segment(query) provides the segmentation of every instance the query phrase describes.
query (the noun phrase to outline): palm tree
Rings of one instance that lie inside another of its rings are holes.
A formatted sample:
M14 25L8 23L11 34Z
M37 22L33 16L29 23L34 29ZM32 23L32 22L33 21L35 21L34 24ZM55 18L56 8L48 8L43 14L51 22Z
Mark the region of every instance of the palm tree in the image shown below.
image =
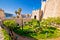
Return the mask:
M20 15L22 10L20 7L18 10L18 14Z
M20 15L22 10L20 7L17 12L16 10L15 13L17 16L18 19Z
M17 15L17 11L15 11L16 16Z
M28 17L31 15L27 14L27 18Z
M20 15L22 10L20 7L17 12L18 15ZM23 30L23 17L22 19L22 32Z
M19 18L18 12L16 10L15 13L17 16L15 17Z

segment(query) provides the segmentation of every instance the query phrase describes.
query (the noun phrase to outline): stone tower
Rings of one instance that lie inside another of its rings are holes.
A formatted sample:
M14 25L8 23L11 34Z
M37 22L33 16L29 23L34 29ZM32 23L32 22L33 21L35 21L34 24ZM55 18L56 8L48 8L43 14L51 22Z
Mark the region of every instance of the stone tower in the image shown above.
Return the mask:
M3 19L1 20L5 19L5 17L4 10L0 9L0 19Z
M47 0L46 3L44 10L44 14L43 18L54 17L60 17L60 0Z
M41 4L41 9L44 13L44 8L46 4L46 1L42 0L41 1L42 6Z
M32 19L41 20L43 13L43 11L41 10L33 10L32 13L31 17Z

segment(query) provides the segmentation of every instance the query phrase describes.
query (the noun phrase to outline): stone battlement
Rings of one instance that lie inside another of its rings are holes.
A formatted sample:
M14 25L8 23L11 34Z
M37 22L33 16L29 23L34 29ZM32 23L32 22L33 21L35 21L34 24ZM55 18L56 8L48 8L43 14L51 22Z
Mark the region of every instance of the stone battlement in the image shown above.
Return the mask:
M43 18L54 17L60 17L60 0L48 0L46 3L45 7L44 12Z

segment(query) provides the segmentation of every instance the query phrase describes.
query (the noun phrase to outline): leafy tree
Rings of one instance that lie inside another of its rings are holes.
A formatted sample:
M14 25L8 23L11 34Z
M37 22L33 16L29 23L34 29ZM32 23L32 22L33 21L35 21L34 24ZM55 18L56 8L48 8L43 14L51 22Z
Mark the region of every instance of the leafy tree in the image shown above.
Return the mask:
M17 16L18 19L20 15L22 10L20 7L17 12L16 10L15 13Z
M22 10L20 7L18 10L18 14L20 15Z
M16 16L17 15L17 11L15 11Z

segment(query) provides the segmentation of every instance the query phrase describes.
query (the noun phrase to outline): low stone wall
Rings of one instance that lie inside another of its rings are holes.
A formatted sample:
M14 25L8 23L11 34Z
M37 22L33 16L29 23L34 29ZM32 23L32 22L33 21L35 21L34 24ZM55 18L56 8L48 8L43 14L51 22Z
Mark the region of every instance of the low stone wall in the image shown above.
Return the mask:
M24 19L18 18L12 18L8 19L5 19L1 21L10 20L15 20L16 22L17 23L21 26L22 25L26 22L32 21L31 20L31 18L22 18Z

